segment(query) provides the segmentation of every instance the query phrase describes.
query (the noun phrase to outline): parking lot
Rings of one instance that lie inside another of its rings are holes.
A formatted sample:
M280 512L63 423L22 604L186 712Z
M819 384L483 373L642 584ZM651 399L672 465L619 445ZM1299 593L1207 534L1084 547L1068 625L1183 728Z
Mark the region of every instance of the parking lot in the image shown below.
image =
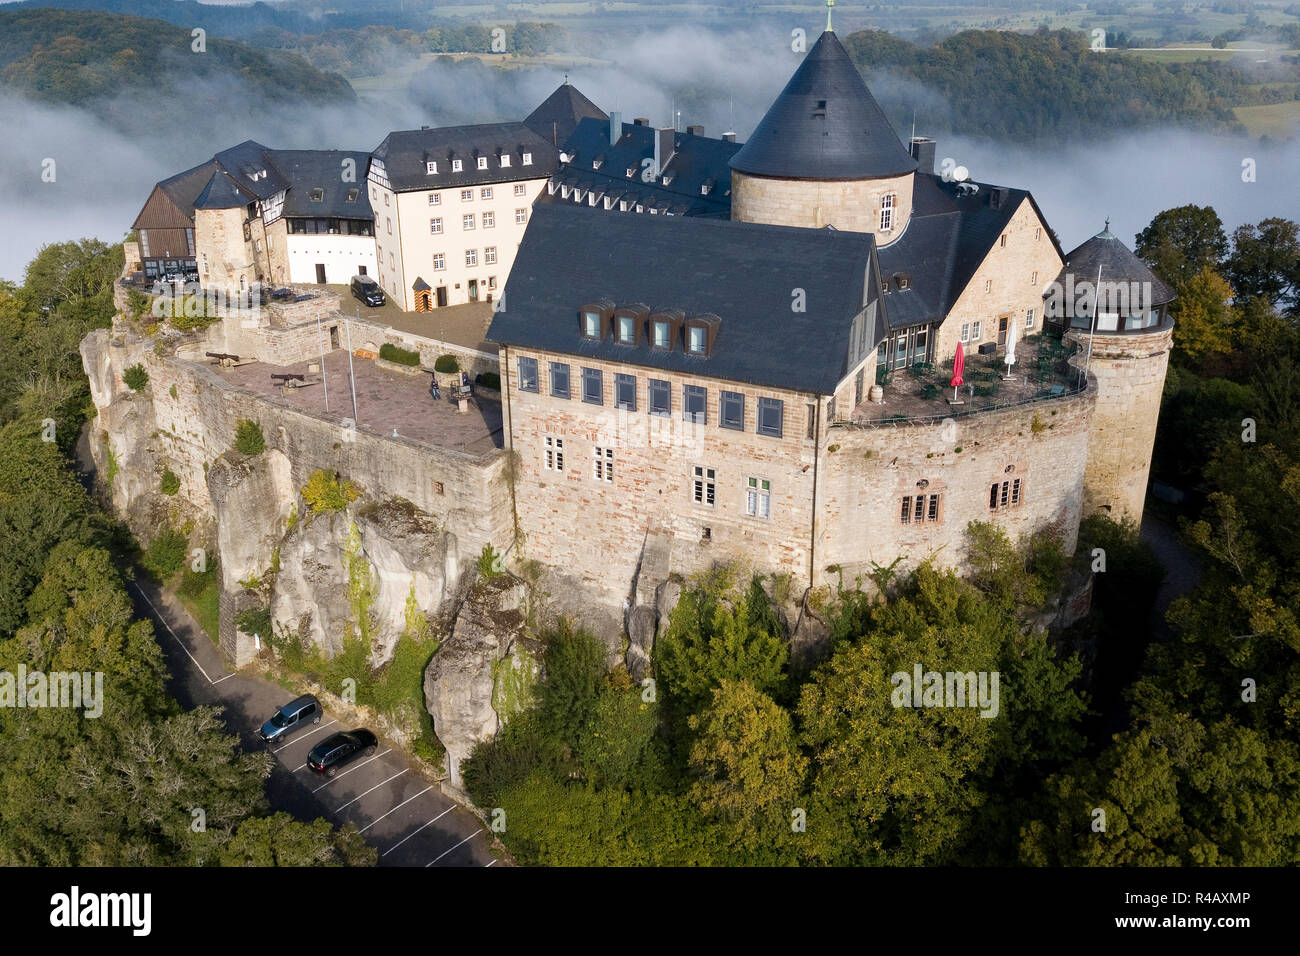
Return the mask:
M306 822L321 816L336 824L354 823L366 841L378 850L380 866L490 866L498 862L490 851L491 839L476 816L450 798L381 736L374 756L359 756L331 778L310 771L305 762L313 746L335 733L355 728L326 710L319 724L309 725L269 748L277 763L265 787L273 811L285 811ZM131 591L141 615L151 618L170 671L169 691L187 708L202 705L224 706L228 729L239 736L245 749L266 748L256 731L273 712L296 695L265 679L225 669L218 650L183 609L149 584L131 584Z

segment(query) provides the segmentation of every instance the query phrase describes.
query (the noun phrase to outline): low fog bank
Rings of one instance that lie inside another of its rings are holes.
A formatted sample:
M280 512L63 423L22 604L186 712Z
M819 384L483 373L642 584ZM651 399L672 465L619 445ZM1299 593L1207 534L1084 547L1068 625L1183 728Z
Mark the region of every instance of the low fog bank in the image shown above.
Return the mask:
M204 109L171 109L137 93L94 113L75 107L52 107L0 92L0 127L10 132L0 144L0 278L20 280L23 269L42 244L87 236L117 242L130 227L155 182L207 160L215 152L251 138L273 148L374 149L391 130L522 119L564 80L565 65L501 70L475 60L432 60L400 90L360 94L355 105L306 107L251 99L237 79L193 84L192 97ZM1300 195L1291 176L1300 168L1300 142L1265 147L1250 139L1174 130L1089 135L1069 144L1029 147L943 133L951 117L943 98L911 80L882 74L871 82L885 104L908 104L890 112L904 141L915 110L918 133L936 136L939 158L952 157L980 181L1031 189L1066 250L1101 230L1105 217L1126 244L1162 209L1187 203L1213 204L1228 229L1273 215L1300 218ZM743 142L802 58L791 50L789 32L771 27L726 32L686 27L634 35L607 52L615 62L592 65L579 60L567 69L570 81L602 108L668 126L676 108L681 124L702 123L710 136L733 128ZM1242 182L1242 160L1256 160L1256 182ZM43 160L55 160L55 181L42 181Z

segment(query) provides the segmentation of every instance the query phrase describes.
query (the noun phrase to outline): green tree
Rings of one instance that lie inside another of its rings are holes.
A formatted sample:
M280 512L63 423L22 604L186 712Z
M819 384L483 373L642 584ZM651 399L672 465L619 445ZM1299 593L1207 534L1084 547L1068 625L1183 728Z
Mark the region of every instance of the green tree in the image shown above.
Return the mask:
M1159 277L1181 292L1183 285L1207 270L1216 271L1228 251L1228 243L1221 220L1212 207L1189 204L1159 212L1147 227L1137 234L1134 252L1147 262Z
M1175 320L1174 339L1176 350L1194 363L1212 353L1226 354L1233 349L1235 314L1229 303L1234 291L1219 274L1209 267L1205 267L1198 273L1187 279L1179 290L1179 296L1170 308Z
M1238 296L1244 298L1261 297L1275 308L1293 316L1300 315L1300 226L1296 222L1274 216L1256 224L1244 224L1233 232L1233 248L1225 264L1225 275Z
M355 827L349 824L350 835L335 831L328 821L320 819L307 823L299 822L283 812L268 816L247 818L239 825L233 837L220 853L219 862L222 866L281 866L304 867L309 866L374 865L378 852L358 840Z

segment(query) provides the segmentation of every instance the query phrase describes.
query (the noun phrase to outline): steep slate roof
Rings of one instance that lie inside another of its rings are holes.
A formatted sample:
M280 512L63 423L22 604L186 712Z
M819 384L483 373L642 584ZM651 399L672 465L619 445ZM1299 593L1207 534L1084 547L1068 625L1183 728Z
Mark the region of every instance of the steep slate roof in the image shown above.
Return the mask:
M581 120L589 118L608 122L608 115L576 88L566 81L561 85L528 116L522 123L553 147L562 146L572 135Z
M571 158L552 176L552 184L582 190L582 197L564 199L558 190L549 199L553 202L588 202L588 191L597 193L597 204L608 196L616 203L621 199L681 215L726 217L730 216L730 169L727 162L740 147L737 143L681 132L675 133L675 152L660 176L648 183L642 180L643 161L654 157L654 143L658 132L654 127L623 123L617 144L609 144L609 122L584 118L564 145L563 152ZM706 183L710 188L706 195L701 189ZM626 172L629 168L635 171L630 178Z
M917 162L904 147L834 32L828 31L822 34L746 143L730 162L733 169L754 175L815 180L842 180L897 176L917 169Z
M282 215L289 217L322 217L360 219L371 219L373 215L365 182L370 154L362 151L318 150L275 150L270 153L273 164L292 185L287 194ZM319 202L312 202L310 196L312 188L323 189L323 199ZM345 181L342 174L349 169L355 174L355 181ZM347 196L355 190L355 197L350 203ZM343 161L351 159L353 164L345 166Z
M1065 263L1057 279L1064 287L1068 275L1073 274L1075 284L1082 282L1096 283L1100 266L1101 283L1137 283L1138 297L1136 302L1130 299L1128 304L1133 308L1144 309L1165 304L1176 297L1173 289L1161 280L1109 230L1108 225L1102 232L1086 241L1064 257ZM1148 284L1151 291L1151 303L1143 301Z
M873 237L865 234L763 225L712 219L639 215L621 216L566 205L536 206L504 290L505 309L495 314L486 339L494 342L631 365L704 375L717 379L826 395L847 373L853 320L863 309L864 299L875 300ZM643 302L653 310L678 308L688 315L711 312L721 319L710 356L687 356L679 344L670 352L582 339L578 319L580 307L602 297L620 305ZM805 290L807 311L792 311L792 288ZM873 349L882 331L879 321L866 334Z
M557 153L548 140L544 140L522 123L513 122L391 132L373 152L373 157L381 163L389 183L395 191L427 190L550 177L557 165ZM488 169L479 171L476 160L480 154L488 157ZM498 161L503 152L511 155L511 166L502 168ZM451 159L462 159L462 172L451 172ZM428 161L438 162L438 173L431 175L425 171ZM522 165L522 154L531 153L531 165Z
M192 209L220 209L241 208L256 200L256 197L242 189L239 184L218 167L212 174L201 192L192 205Z

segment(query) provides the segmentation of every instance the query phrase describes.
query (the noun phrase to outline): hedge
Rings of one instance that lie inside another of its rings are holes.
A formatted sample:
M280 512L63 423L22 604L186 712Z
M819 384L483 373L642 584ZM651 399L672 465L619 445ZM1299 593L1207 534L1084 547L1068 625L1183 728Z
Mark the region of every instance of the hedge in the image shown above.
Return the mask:
M435 365L435 371L445 373L453 373L459 371L459 366L455 357L449 354L445 354L437 358Z
M476 380L478 385L486 389L496 390L500 391L500 377L498 373L489 372L479 373Z
M420 363L420 357L418 352L402 348L390 343L385 343L380 346L379 355L382 359L411 367L418 367Z

